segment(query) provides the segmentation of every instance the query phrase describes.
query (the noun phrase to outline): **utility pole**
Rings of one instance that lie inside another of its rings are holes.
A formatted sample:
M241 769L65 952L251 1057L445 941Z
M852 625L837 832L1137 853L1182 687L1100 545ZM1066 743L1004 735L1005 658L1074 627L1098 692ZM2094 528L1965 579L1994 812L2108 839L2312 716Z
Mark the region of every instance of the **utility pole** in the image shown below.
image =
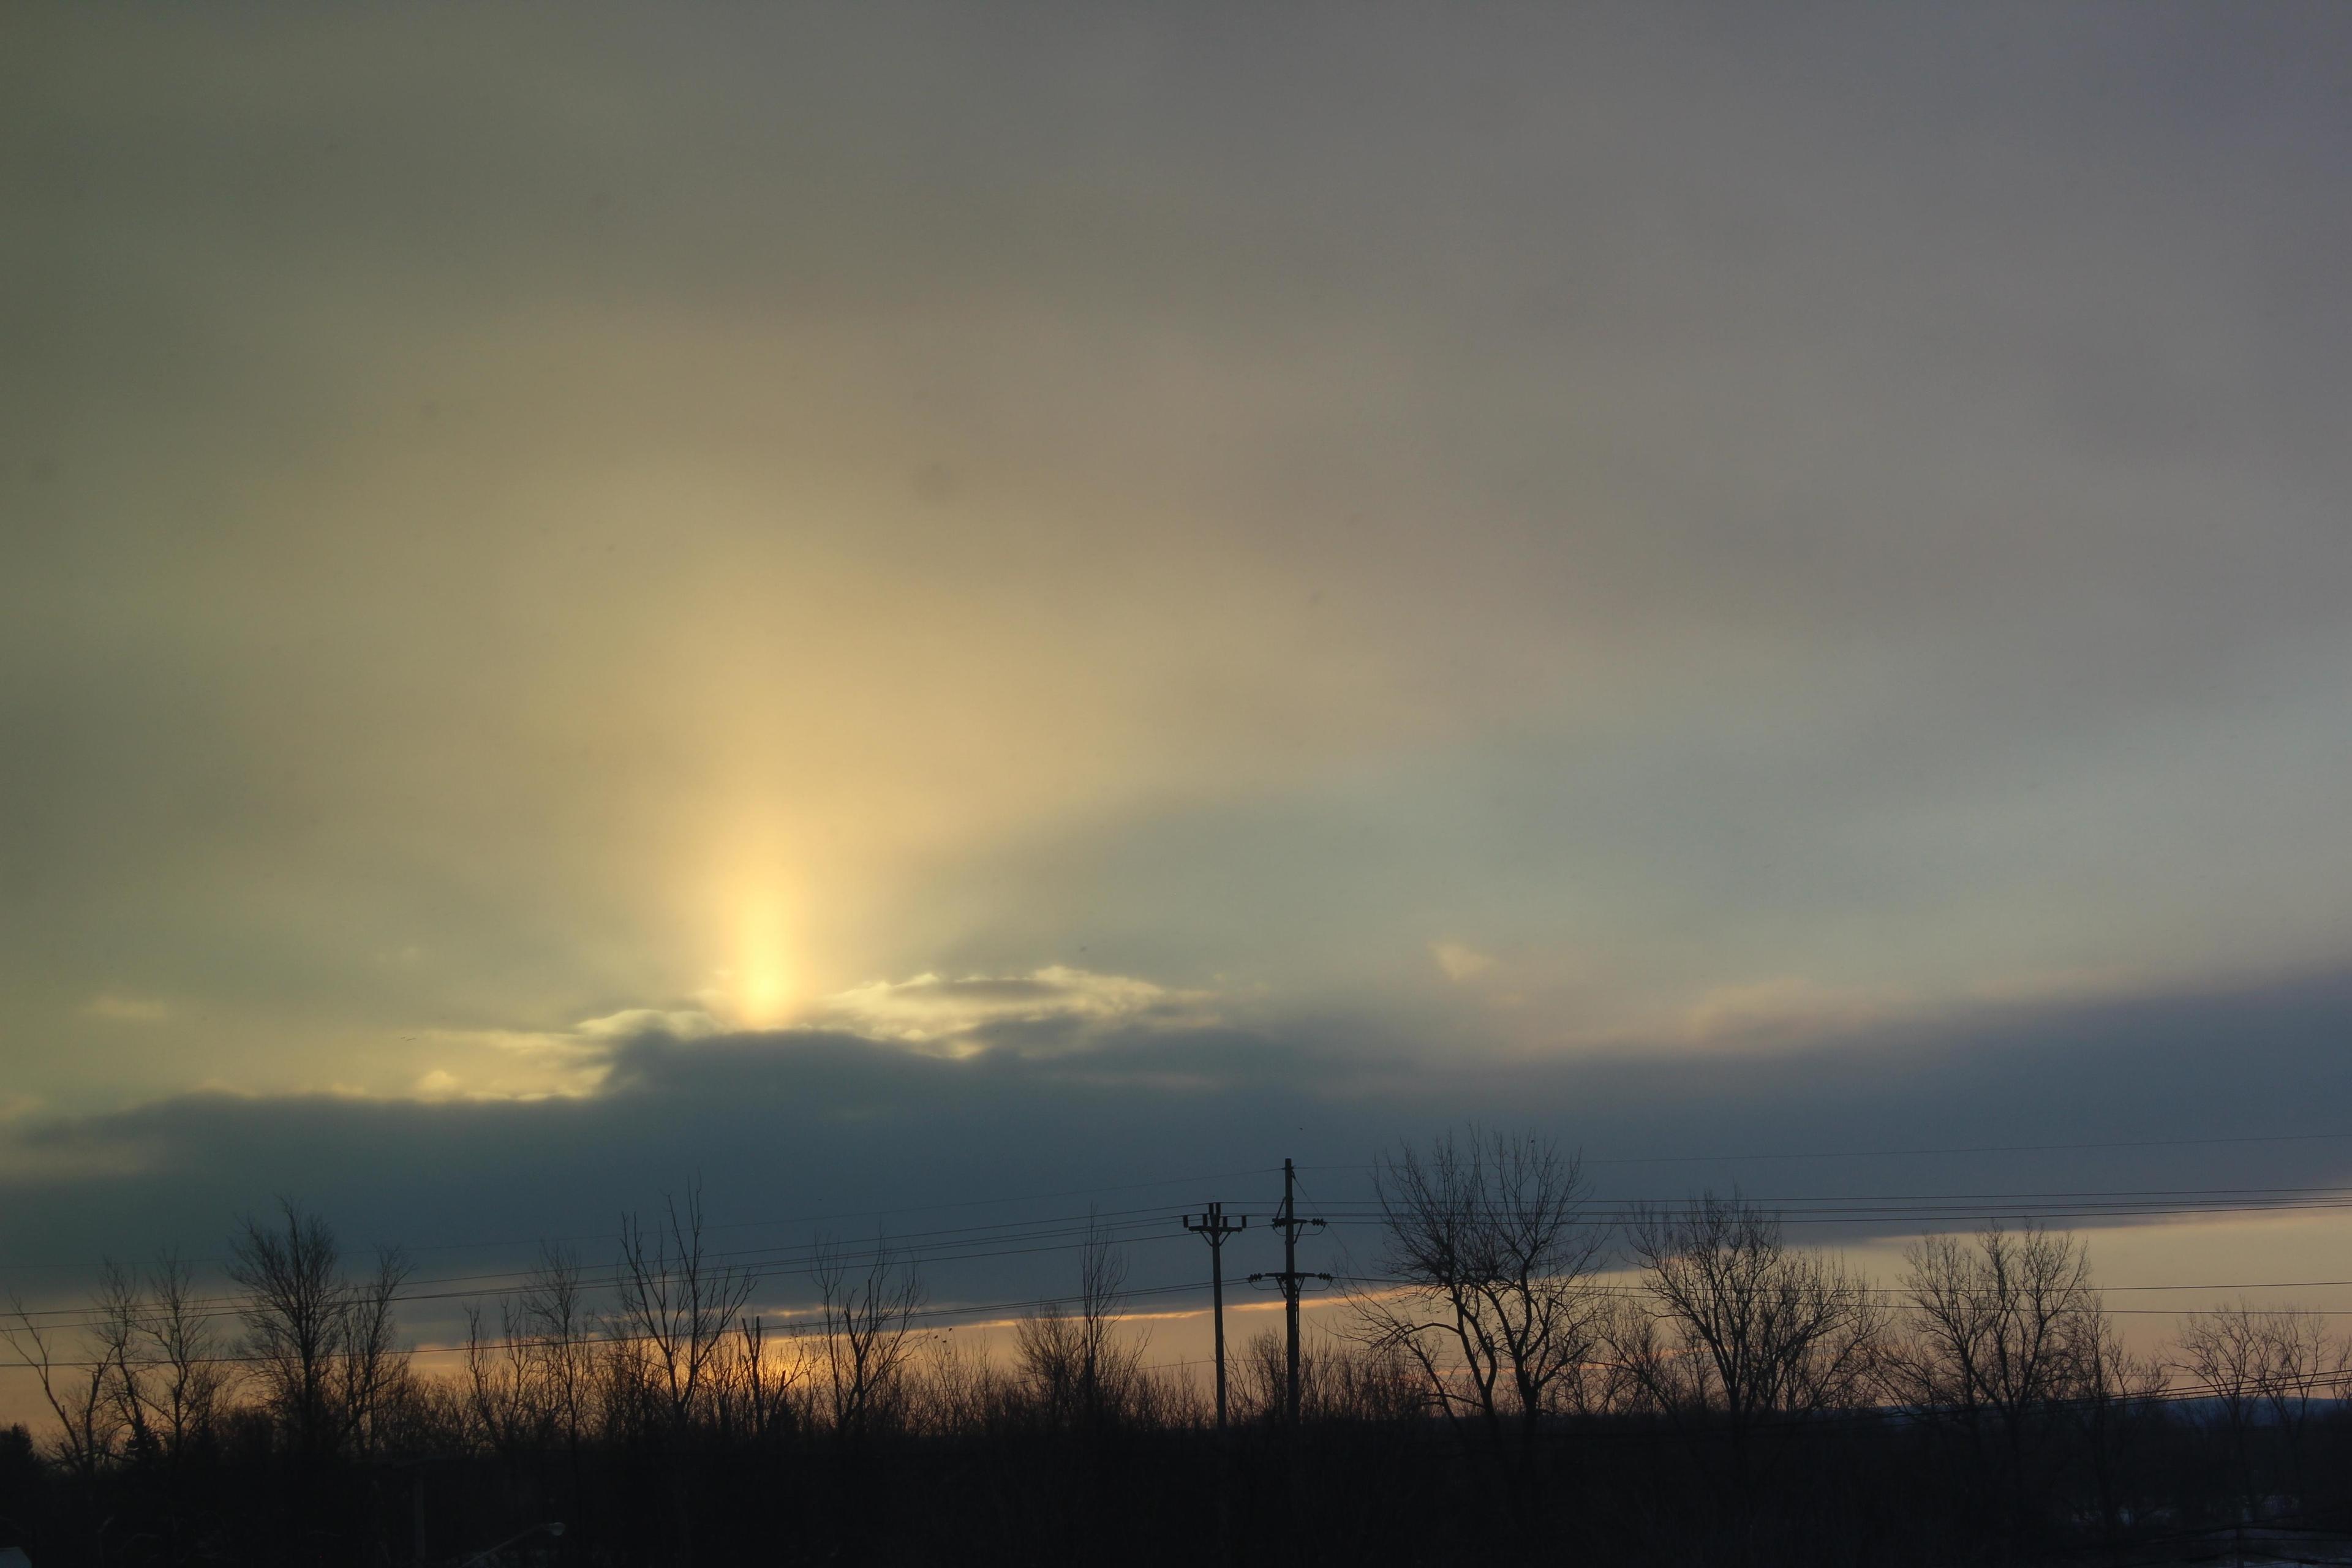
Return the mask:
M1220 1203L1210 1203L1196 1224L1194 1215L1184 1215L1184 1228L1202 1235L1211 1247L1213 1266L1213 1304L1216 1404L1216 1427L1221 1440L1227 1430L1227 1373L1222 1287L1222 1247L1226 1237L1246 1227L1246 1215L1228 1220Z
M1281 1212L1270 1223L1284 1233L1284 1268L1276 1273L1250 1275L1253 1283L1262 1279L1276 1279L1285 1297L1286 1338L1286 1426L1295 1433L1300 1419L1300 1296L1303 1284L1308 1279L1329 1282L1332 1277L1328 1273L1304 1274L1297 1270L1296 1250L1298 1231L1304 1226L1324 1227L1326 1222L1320 1218L1300 1219L1296 1214L1296 1180L1294 1162L1286 1158L1284 1163L1284 1199Z

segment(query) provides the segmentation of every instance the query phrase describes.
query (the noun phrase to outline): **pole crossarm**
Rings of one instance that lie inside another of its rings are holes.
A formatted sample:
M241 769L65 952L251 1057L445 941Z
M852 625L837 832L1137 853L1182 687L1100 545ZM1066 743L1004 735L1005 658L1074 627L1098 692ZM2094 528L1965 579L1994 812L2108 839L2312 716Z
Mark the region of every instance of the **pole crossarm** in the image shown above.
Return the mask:
M1203 1234L1213 1247L1221 1245L1223 1237L1245 1228L1247 1225L1247 1216L1226 1216L1222 1212L1222 1205L1212 1204L1204 1215L1198 1216L1188 1215L1183 1217L1184 1226L1187 1230Z

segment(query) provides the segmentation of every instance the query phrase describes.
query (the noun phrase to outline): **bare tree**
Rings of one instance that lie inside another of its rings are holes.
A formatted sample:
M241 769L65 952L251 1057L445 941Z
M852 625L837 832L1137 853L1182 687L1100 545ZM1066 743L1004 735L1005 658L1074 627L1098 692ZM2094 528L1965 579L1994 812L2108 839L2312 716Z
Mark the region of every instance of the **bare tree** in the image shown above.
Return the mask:
M514 1321L525 1349L526 1363L538 1388L543 1420L563 1446L574 1516L580 1512L584 1495L583 1448L593 1412L599 1368L595 1318L588 1301L577 1253L545 1243L515 1304Z
M380 1248L373 1275L356 1282L342 1276L340 1245L323 1219L281 1199L278 1225L247 1218L234 1247L228 1273L247 1297L239 1313L246 1329L246 1349L267 1403L296 1452L314 1460L352 1447L363 1454L375 1446L377 1416L405 1378L407 1356L397 1347L394 1306L408 1267L397 1248Z
M2073 1413L2087 1453L2102 1524L2111 1551L2120 1541L2127 1519L2120 1489L2127 1468L2125 1460L2134 1439L2146 1432L2146 1417L2157 1408L2168 1384L2162 1363L2127 1351L2113 1323L2102 1317L2083 1352Z
M2244 1301L2187 1316L2179 1341L2179 1367L2208 1396L2230 1438L2243 1511L2250 1517L2257 1513L2264 1489L2253 1452L2261 1431L2273 1432L2284 1452L2287 1481L2299 1497L2306 1488L2303 1461L2304 1439L2313 1408L2340 1381L2347 1363L2347 1347L2335 1339L2317 1318L2285 1310L2258 1310Z
M210 1435L225 1377L215 1358L212 1334L194 1300L187 1269L168 1254L149 1273L139 1276L106 1259L77 1346L88 1358L66 1362L54 1353L52 1334L18 1302L15 1327L4 1331L19 1357L33 1371L59 1429L54 1453L67 1470L84 1485L89 1507L100 1507L100 1476L116 1462L168 1467L163 1485L156 1493L173 1552L178 1552L184 1498L180 1465L191 1446Z
M1889 1358L1894 1388L1918 1405L1993 1413L2006 1429L2022 1426L2042 1405L2073 1393L2089 1335L2101 1309L2090 1279L2087 1248L2076 1238L2031 1224L2012 1234L1995 1223L1977 1234L1972 1244L1949 1236L1930 1236L1906 1250L1905 1294L1918 1315L1916 1331Z
M1744 1486L1750 1474L1754 1431L1767 1421L1805 1415L1846 1404L1870 1373L1884 1329L1884 1315L1863 1279L1832 1258L1788 1247L1778 1216L1739 1198L1707 1194L1677 1207L1641 1211L1631 1226L1631 1250L1643 1268L1646 1308L1619 1314L1615 1331L1617 1357L1648 1401L1676 1419L1721 1418L1732 1441L1735 1486Z
M2107 1332L2103 1305L2091 1281L2087 1247L2078 1238L2030 1224L2013 1233L1994 1222L1969 1240L1933 1235L1907 1248L1904 1290L1913 1312L1912 1331L1891 1347L1885 1366L1886 1389L1901 1404L1958 1420L1980 1446L1990 1426L1998 1470L2009 1498L2013 1550L2025 1531L2037 1450L2060 1414L2061 1402L2084 1394Z
M10 1317L15 1321L3 1332L20 1363L34 1373L44 1400L58 1423L58 1435L53 1446L56 1459L79 1480L89 1486L119 1456L121 1436L119 1403L115 1396L117 1366L113 1356L100 1347L89 1360L61 1360L56 1333L37 1321L40 1316L12 1297Z
M623 1217L619 1279L619 1324L623 1334L637 1350L672 1431L684 1431L758 1279L752 1271L718 1260L706 1250L699 1184L688 1187L683 1209L675 1199L665 1199L665 1221L649 1231L635 1214Z
M2252 1450L2252 1431L2261 1402L2261 1387L2265 1379L2266 1331L2259 1314L2242 1303L2188 1316L2184 1321L2179 1345L2180 1367L2209 1398L2229 1439L2242 1513L2252 1512L2258 1489Z
M2329 1408L2352 1364L2352 1345L2329 1333L2324 1319L2308 1313L2281 1309L2266 1314L2266 1351L2258 1389L2286 1448L2288 1482L2298 1500L2308 1503L2311 1479L2305 1466L2306 1441L2314 1413Z
M1120 1405L1138 1380L1146 1342L1140 1338L1120 1339L1120 1314L1129 1267L1126 1250L1114 1245L1108 1230L1091 1211L1080 1255L1080 1290L1077 1304L1080 1332L1080 1390L1083 1414L1090 1425L1100 1421L1106 1413Z
M343 1438L362 1458L375 1453L380 1446L380 1419L389 1405L400 1395L408 1378L408 1355L397 1344L394 1306L409 1268L404 1257L397 1248L380 1248L374 1272L365 1279L349 1283L344 1289L337 1395Z
M196 1296L191 1268L173 1253L165 1251L146 1274L146 1311L142 1322L147 1374L141 1386L156 1430L167 1454L177 1456L211 1438L230 1379L220 1353L219 1337Z
M248 1217L235 1247L228 1276L250 1299L239 1312L246 1328L246 1346L266 1400L295 1450L316 1457L332 1448L335 1430L332 1407L335 1361L341 1348L343 1296L338 1245L323 1220L280 1200L281 1229Z
M790 1430L796 1393L808 1375L808 1360L797 1340L770 1334L762 1317L755 1314L739 1318L735 1338L720 1374L722 1425L750 1441L760 1442Z
M692 1562L696 1511L695 1479L687 1447L716 1392L732 1336L758 1278L751 1270L719 1259L706 1247L699 1183L688 1185L684 1204L666 1195L662 1220L649 1229L635 1213L623 1215L612 1371L641 1414L650 1414L665 1443L677 1562Z
M103 1368L107 1399L112 1406L113 1419L131 1456L142 1460L157 1457L161 1445L149 1422L145 1369L147 1310L140 1284L133 1275L110 1258L101 1258L100 1282L92 1300L93 1325L91 1331Z
M1306 1339L1300 1359L1302 1418L1312 1424L1339 1421L1408 1422L1427 1411L1430 1402L1423 1366L1395 1345L1363 1345L1351 1334L1320 1332ZM1286 1349L1282 1336L1270 1329L1255 1335L1242 1347L1234 1375L1236 1406L1244 1421L1271 1425L1281 1421L1286 1403Z
M575 1449L586 1433L593 1393L595 1321L588 1303L577 1254L545 1244L515 1304L515 1321L546 1405L550 1423L568 1447Z
M174 1561L186 1551L186 1516L194 1497L187 1459L212 1438L228 1380L212 1322L195 1294L190 1269L168 1250L136 1278L110 1260L103 1262L95 1333L102 1360L111 1363L111 1396L129 1459L163 1468L161 1485L152 1491L160 1505L168 1553Z
M901 1263L879 1238L859 1271L835 1239L819 1237L812 1274L819 1289L824 1384L818 1392L835 1437L851 1441L866 1434L898 1394L902 1376L919 1342L914 1325L925 1296L912 1263Z
M464 1388L472 1419L491 1448L510 1462L526 1450L537 1447L549 1423L548 1390L540 1373L541 1363L521 1327L520 1309L512 1300L501 1300L497 1336L487 1335L485 1309L478 1302L467 1307L467 1331L465 1353Z
M919 1407L926 1429L940 1434L977 1433L993 1430L1005 1423L1019 1396L1013 1381L993 1363L984 1345L975 1349L957 1341L950 1332L940 1336L932 1353L924 1359Z
M1047 1424L1092 1428L1127 1415L1140 1391L1145 1344L1139 1339L1120 1339L1118 1320L1129 1266L1124 1252L1112 1244L1108 1230L1090 1215L1080 1258L1080 1289L1072 1311L1057 1301L1047 1305L1016 1323L1016 1353L1023 1375Z
M1456 1426L1478 1429L1504 1462L1516 1491L1524 1485L1541 1421L1590 1361L1601 1313L1591 1277L1606 1237L1583 1215L1587 1194L1579 1160L1543 1138L1484 1132L1473 1126L1460 1139L1444 1134L1423 1152L1408 1144L1375 1163L1384 1236L1381 1280L1352 1290L1359 1336L1375 1352L1398 1356L1416 1370L1425 1396Z

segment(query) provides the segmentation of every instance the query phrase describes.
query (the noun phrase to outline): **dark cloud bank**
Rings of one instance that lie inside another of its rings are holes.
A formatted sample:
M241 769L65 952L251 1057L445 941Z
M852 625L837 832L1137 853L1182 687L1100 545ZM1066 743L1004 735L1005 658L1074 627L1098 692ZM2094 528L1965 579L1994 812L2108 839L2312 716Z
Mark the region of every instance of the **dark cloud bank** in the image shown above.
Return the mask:
M1798 1046L1619 1054L1508 1064L1374 1049L1334 1019L1265 1033L1205 1027L1118 1031L1081 1050L1034 1051L1021 1024L998 1027L992 1047L961 1061L926 1057L846 1033L793 1032L687 1040L649 1033L615 1044L603 1091L574 1100L430 1102L193 1093L104 1117L20 1126L0 1213L0 1250L46 1271L169 1243L216 1256L236 1216L290 1194L331 1214L351 1239L396 1239L424 1249L436 1274L467 1258L512 1265L540 1235L606 1235L617 1213L701 1178L713 1216L740 1239L805 1240L817 1215L846 1234L922 1228L1084 1209L1083 1194L999 1208L975 1200L1097 1190L1106 1209L1223 1196L1261 1209L1271 1183L1251 1176L1121 1192L1128 1184L1271 1166L1288 1154L1313 1167L1360 1167L1378 1148L1467 1119L1543 1131L1587 1151L1604 1194L1659 1197L1712 1184L1781 1197L2316 1184L2339 1178L2352 1138L1859 1159L1826 1157L1845 1152L2329 1134L2346 1131L2352 1100L2352 969L2224 991L2006 1010ZM1034 1292L1059 1259L1016 1257L972 1265L937 1283L943 1297ZM1316 1173L1319 1200L1360 1195L1364 1178L1351 1168ZM1139 1274L1190 1278L1191 1251L1157 1249ZM83 1276L58 1272L18 1277L44 1295Z

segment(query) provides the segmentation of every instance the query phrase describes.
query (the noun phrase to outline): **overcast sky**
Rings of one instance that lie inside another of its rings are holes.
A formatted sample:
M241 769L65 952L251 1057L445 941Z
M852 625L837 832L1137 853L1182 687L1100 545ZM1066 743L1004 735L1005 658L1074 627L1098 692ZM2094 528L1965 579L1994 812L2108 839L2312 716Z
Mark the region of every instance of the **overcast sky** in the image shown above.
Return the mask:
M430 1247L594 1223L703 1171L734 1221L1185 1177L1303 1154L1342 1164L1464 1116L1536 1127L1602 1157L1705 1156L1609 1180L1626 1194L1762 1176L1720 1154L2352 1132L2352 10L2141 4L2019 6L1328 6L10 8L0 21L0 1252L38 1261L217 1238L275 1193L309 1195L361 1234ZM2338 1180L2352 1139L2290 1143L1807 1170L1809 1192Z

